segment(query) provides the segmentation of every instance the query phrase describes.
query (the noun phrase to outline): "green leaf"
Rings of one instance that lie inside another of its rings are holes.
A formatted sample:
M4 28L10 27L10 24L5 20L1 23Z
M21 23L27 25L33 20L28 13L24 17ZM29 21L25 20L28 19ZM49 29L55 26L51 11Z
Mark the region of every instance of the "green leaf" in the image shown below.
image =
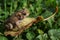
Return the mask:
M42 40L48 40L48 37L46 33L42 35L38 35L35 39Z
M52 28L53 25L52 24L54 21L54 17L51 17L51 18L47 20L49 24L50 27Z
M43 40L43 36L42 35L38 35L36 38L36 39Z
M48 35L45 33L43 36L43 38L44 40L48 40Z
M6 37L2 36L0 36L0 40L8 40Z
M44 32L42 30L38 29L37 30L39 34L43 34Z
M15 0L14 4L13 8L14 6L14 12L16 10L17 6L17 0L16 2Z
M27 39L29 40L33 40L33 39L35 36L36 35L32 32L28 32L26 35Z
M57 24L60 26L60 18L57 20Z
M60 40L60 29L52 29L48 31L48 33L51 39L54 40L58 40L56 39Z

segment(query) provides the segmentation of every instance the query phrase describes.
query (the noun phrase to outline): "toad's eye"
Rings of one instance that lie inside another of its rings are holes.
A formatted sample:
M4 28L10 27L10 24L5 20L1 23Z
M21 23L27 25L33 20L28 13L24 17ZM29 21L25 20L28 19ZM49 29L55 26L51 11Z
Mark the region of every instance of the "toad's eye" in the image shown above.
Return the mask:
M26 15L26 13L24 12L21 14Z
M22 14L21 16L20 14L16 16L19 20L22 20L24 18Z
M21 15L17 15L17 17L21 17Z
M23 19L21 15L19 15L16 17L20 20Z

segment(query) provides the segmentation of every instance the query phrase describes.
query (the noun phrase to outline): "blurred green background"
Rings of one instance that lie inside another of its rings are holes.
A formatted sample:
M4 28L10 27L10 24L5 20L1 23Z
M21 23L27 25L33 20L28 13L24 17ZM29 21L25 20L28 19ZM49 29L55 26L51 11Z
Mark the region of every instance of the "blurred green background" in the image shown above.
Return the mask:
M20 10L23 8L27 8L30 12L30 13L29 17L33 17L36 18L38 16L43 16L45 18L50 17L48 16L53 15L51 13L55 12L55 8L58 4L58 6L59 11L58 12L55 16L56 17L53 17L48 20L43 22L39 22L35 24L32 25L32 27L26 30L20 35L16 38L14 37L7 36L7 37L1 34L0 35L0 40L60 40L60 0L0 0L0 32L3 33L5 29L4 28L4 21L10 17L15 11Z

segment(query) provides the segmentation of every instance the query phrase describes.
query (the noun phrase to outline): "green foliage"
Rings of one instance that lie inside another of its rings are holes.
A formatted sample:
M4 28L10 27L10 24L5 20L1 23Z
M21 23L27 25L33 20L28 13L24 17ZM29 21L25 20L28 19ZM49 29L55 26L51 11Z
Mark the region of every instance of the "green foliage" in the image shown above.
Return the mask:
M5 37L0 35L0 40L9 40Z
M35 39L36 40L48 40L48 37L46 33L42 35L38 35Z
M9 15L10 17L14 12L22 9L23 8L27 8L30 12L30 13L29 17L33 17L36 18L38 16L44 16L42 17L46 18L50 16L54 14L52 13L56 11L55 10L56 5L58 5L58 10L59 8L57 15L56 13L55 17L52 17L46 21L40 22L37 23L32 25L32 27L24 31L25 32L20 35L19 34L19 38L18 36L17 39L13 37L7 37L3 35L1 37L1 33L0 36L0 40L56 40L60 40L60 0L0 0L0 32L2 32L3 34L4 30L4 22L8 17L9 19ZM12 39L10 39L10 38L11 38Z
M42 35L44 32L42 30L38 29L37 28L38 33Z
M33 40L34 36L35 37L34 33L30 32L29 31L26 35L27 39L29 40Z
M60 40L60 29L52 29L48 31L49 37L50 35L51 40Z

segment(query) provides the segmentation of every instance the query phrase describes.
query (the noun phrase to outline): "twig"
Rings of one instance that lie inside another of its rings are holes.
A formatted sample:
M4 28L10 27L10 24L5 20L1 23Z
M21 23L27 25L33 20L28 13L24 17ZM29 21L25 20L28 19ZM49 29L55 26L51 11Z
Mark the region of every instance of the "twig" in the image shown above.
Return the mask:
M58 14L58 6L56 6L56 12L55 10L54 14L47 18L42 21L45 21L55 16L56 14L57 12Z

